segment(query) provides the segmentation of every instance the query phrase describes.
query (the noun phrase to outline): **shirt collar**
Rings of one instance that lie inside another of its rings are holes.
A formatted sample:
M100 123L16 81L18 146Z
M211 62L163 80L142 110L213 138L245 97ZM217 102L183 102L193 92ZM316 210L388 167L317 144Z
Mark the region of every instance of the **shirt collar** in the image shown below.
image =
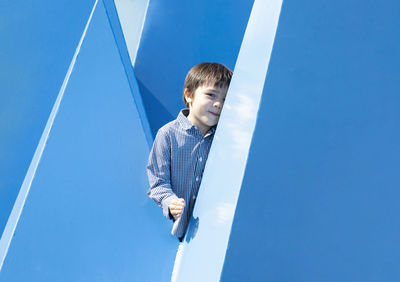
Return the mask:
M185 108L186 109L181 110L177 118L178 121L180 125L184 130L188 130L195 126L187 119L187 117L189 113L189 109Z
M189 113L189 109L187 108L184 109L179 112L177 119L181 127L185 130L189 130L193 128L199 131L200 131L197 127L192 124L187 118L187 117ZM216 126L213 126L206 134L204 137L206 137L213 134L215 132L216 128Z

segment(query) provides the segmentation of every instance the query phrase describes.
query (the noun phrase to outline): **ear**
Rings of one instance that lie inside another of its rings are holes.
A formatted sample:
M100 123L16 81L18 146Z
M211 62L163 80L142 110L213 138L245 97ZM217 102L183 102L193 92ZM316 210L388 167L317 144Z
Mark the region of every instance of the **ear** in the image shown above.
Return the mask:
M186 102L190 104L192 101L192 95L190 91L189 92L188 88L185 88L184 90L184 94Z

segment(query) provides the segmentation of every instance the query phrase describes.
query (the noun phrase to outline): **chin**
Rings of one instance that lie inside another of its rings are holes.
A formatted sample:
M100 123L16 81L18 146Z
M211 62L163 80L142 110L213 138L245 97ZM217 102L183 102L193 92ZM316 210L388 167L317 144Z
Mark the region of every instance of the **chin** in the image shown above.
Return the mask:
M210 119L204 123L206 124L206 125L211 127L216 125L218 123L218 119L214 120L210 120Z

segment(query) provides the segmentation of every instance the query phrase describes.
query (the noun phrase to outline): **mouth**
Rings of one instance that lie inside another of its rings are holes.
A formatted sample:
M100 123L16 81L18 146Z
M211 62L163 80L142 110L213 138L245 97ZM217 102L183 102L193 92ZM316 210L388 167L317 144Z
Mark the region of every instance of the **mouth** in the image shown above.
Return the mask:
M221 115L218 113L216 113L209 111L210 114L214 116L218 117Z

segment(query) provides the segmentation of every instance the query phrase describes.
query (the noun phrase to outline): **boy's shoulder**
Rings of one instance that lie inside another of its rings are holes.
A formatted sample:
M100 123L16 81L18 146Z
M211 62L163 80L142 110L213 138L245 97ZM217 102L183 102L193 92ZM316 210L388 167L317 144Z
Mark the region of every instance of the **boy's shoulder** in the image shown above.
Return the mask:
M162 126L158 131L157 135L169 135L173 133L178 129L179 125L177 121L178 120L173 120Z
M169 122L161 127L158 131L157 136L161 137L163 136L167 137L165 136L171 137L184 134L184 131L189 125L185 123L190 121L186 121L182 120L186 118L181 111L177 118Z

